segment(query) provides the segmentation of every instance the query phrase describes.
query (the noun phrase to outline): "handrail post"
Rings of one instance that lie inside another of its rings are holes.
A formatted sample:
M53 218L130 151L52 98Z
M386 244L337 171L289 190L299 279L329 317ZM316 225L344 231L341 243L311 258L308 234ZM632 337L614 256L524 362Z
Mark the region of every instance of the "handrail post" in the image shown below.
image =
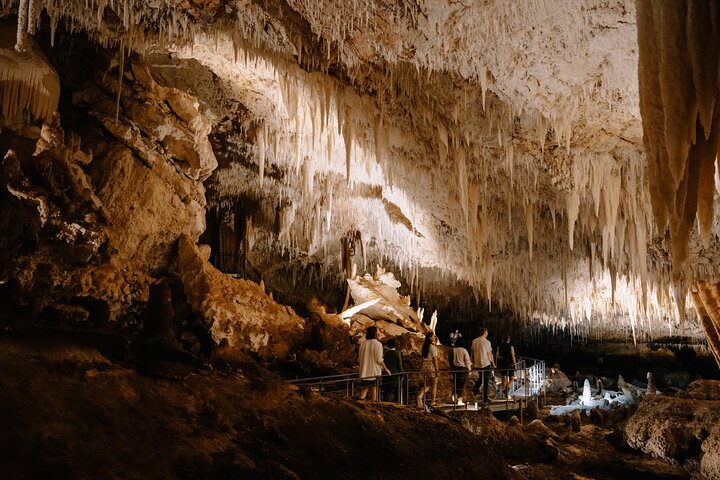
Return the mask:
M409 377L409 373L406 377L405 392L406 392L405 399L408 405L410 404L409 385L410 382Z
M457 376L451 369L450 374L451 376L452 374L454 387L453 390L454 393L453 398L453 411L456 411L457 407L458 400L457 383Z

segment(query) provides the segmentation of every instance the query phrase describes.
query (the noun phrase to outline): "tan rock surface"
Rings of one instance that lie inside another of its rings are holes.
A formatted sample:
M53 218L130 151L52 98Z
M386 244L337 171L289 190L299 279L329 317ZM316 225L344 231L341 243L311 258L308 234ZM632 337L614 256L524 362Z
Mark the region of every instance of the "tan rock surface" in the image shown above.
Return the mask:
M196 312L201 315L216 342L227 339L230 345L255 353L265 360L284 359L296 346L303 336L305 323L291 308L280 305L267 295L263 286L241 279L236 279L215 269L201 253L190 237L182 235L178 244L178 262L180 273L189 303Z
M684 463L690 460L700 461L700 474L707 478L720 478L720 400L697 400L685 398L660 396L648 396L641 401L637 410L625 425L624 434L629 446L671 462Z

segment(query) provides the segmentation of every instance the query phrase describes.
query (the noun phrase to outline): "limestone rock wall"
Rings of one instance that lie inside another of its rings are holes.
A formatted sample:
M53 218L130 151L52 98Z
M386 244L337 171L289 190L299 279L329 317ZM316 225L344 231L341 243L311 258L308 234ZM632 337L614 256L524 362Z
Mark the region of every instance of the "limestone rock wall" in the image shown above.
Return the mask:
M202 316L215 341L219 343L226 339L229 344L256 353L265 360L284 359L303 338L305 323L291 308L278 304L264 291L264 286L242 279L236 279L219 271L208 262L209 248L202 252L188 235L184 235L179 239L178 258L180 275L191 307Z
M103 76L101 84L76 93L73 99L76 106L90 108L90 115L113 140L98 146L100 158L91 165L90 172L113 227L114 234L109 245L123 260L129 271L133 269L154 272L169 264L173 245L181 233L186 233L197 239L205 227L205 204L204 188L201 182L218 165L207 138L211 126L199 111L197 100L178 90L159 86L153 80L145 66L135 62L125 76L131 79L122 87L120 105L122 115L115 119L116 107L108 93L118 89L117 81L109 75Z
M168 271L176 256L178 239L182 233L196 240L205 228L205 192L202 183L217 165L208 137L212 126L200 112L196 98L176 89L158 86L142 63L134 61L107 70L100 65L83 88L68 84L67 101L61 103L61 110L39 127L32 119L4 128L0 225L7 226L2 236L0 272L5 299L13 306L30 308L30 314L45 316L49 320L103 324L114 319L134 317L148 297L148 285ZM108 60L99 54L98 63Z
M628 445L644 452L671 462L683 464L690 461L698 461L701 478L720 478L720 399L704 400L658 396L646 396L640 404L635 414L628 420L624 432Z

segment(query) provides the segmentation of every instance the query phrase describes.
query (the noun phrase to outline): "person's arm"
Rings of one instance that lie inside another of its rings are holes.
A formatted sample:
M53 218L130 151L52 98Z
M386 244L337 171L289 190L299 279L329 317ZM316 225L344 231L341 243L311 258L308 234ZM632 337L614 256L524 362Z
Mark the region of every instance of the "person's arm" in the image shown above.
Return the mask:
M515 369L517 369L517 363L513 346L511 346L511 358Z
M493 367L497 366L495 365L495 361L494 359L491 351L488 351L488 357L490 361L490 363Z
M473 364L469 354L466 349L464 352L464 363L468 370L472 370L472 368Z
M390 370L387 367L384 362L382 348L379 348L376 357L376 362L387 374L391 374Z

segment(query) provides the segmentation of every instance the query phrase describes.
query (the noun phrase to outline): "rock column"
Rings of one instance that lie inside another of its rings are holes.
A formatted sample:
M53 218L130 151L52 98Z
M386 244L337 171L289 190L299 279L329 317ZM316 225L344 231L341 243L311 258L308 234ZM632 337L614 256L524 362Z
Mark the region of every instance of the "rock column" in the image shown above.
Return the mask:
M691 290L692 298L702 325L707 337L708 344L719 367L720 365L720 283L713 283L702 281L698 281L695 288Z

